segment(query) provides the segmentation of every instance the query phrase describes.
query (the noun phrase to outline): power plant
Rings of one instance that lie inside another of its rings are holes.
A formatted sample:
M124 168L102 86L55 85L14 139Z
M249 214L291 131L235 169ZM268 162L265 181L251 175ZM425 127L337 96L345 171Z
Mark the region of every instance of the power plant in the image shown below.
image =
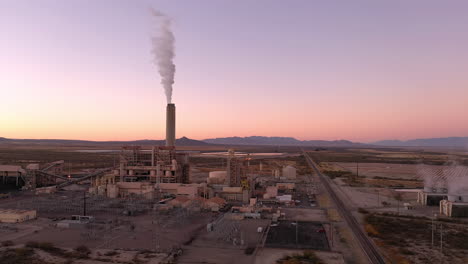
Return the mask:
M110 174L98 175L92 179L91 193L114 197L124 196L129 193L134 192L151 197L156 191L161 192L163 186L174 188L175 185L161 185L164 184L189 184L190 176L189 154L176 152L175 141L176 119L175 104L169 103L166 108L166 146L153 146L150 150L141 148L143 146L123 146L119 156L119 166L113 170ZM198 193L198 184L190 187L192 187L194 193Z
M444 3L393 4L347 5L342 10L336 3L286 3L265 9L264 3L232 4L194 4L151 1L172 11L178 22L173 32L172 18L161 11L132 2L91 5L78 1L70 8L62 6L14 5L10 0L6 25L12 41L23 42L4 49L10 56L2 69L8 72L0 80L6 92L0 107L0 264L32 263L127 264L216 263L226 264L353 263L468 264L468 137L410 139L409 136L468 132L463 116L451 118L463 110L463 49L468 39L462 32L467 23L466 6L452 9ZM181 33L181 83L187 85L178 104L180 121L188 123L178 127L173 92L176 70L175 32ZM141 54L148 28L151 32L151 57L158 80L151 85L164 91L164 101L152 92L135 88L150 85L152 76L145 76L149 62ZM215 99L238 94L231 105L218 105ZM76 49L83 55L103 55L96 63L89 56L76 63ZM150 11L154 25L144 25L142 10ZM220 89L216 77L234 76ZM455 88L437 92L437 86ZM346 141L348 136L367 142ZM452 95L459 97L460 103L450 101ZM462 59L453 63L453 53ZM197 56L186 58L187 50ZM98 103L88 107L89 98ZM398 137L385 141L384 135Z

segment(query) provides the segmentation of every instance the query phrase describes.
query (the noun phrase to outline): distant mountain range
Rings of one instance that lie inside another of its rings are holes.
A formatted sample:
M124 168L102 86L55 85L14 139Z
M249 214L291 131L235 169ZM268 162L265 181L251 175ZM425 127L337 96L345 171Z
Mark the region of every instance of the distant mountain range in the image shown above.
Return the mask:
M438 138L416 139L404 141L396 140L387 140L379 141L372 143L372 145L385 146L399 147L403 146L426 147L464 147L468 148L468 137L448 137L444 138Z
M233 145L270 145L293 146L304 146L327 147L354 147L365 146L365 144L359 143L355 143L350 141L344 140L327 141L323 140L306 140L302 141L291 137L273 137L253 136L248 137L230 137L220 138L206 139L202 141L212 144Z
M367 144L342 140L329 141L321 140L299 140L292 137L275 137L252 136L248 137L232 137L216 138L201 140L196 140L183 137L176 140L176 145L181 146L202 146L215 144L220 145L257 145L290 146L336 147L369 147L376 146L399 147L457 147L468 148L468 137L455 137L439 138L417 139L404 141L396 140L383 140ZM51 139L12 139L0 137L0 145L10 144L37 145L128 145L164 145L166 140L146 140L124 141L97 141L75 140Z
M184 137L176 140L176 145L181 146L200 146L216 144L219 145L262 145L285 146L303 146L326 147L352 147L367 146L364 144L358 143L354 143L350 141L342 140L333 141L315 140L302 141L291 137L273 137L254 136L250 137L238 137L218 138L201 140L195 140ZM73 146L94 145L164 145L166 140L146 140L124 141L98 141L76 140L52 139L10 139L0 137L0 144L31 145L69 145Z
M75 140L51 139L11 139L0 137L0 144L20 144L43 145L165 145L165 140L146 140L124 141L97 141ZM183 146L199 146L210 145L202 141L190 139L186 137L181 137L183 138L176 139L176 145Z

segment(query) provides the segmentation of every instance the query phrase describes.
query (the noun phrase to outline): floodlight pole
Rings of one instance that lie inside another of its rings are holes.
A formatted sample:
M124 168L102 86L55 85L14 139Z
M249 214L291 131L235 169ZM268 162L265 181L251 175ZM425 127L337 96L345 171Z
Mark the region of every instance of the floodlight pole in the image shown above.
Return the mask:
M83 216L86 216L86 192L83 192L83 196L84 194L83 199L83 203L84 201L83 206Z
M432 223L432 235L431 244L433 248L434 246L434 218L435 216L434 213L431 219Z

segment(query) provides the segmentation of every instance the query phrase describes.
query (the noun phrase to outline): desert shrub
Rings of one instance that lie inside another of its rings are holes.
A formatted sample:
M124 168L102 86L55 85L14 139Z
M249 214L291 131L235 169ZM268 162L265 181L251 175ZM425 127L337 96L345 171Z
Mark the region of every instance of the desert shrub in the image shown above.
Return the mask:
M365 224L365 230L370 237L377 237L379 235L378 231L374 228L375 227L369 224Z
M88 258L89 254L91 254L91 250L87 247L83 245L82 245L80 246L79 246L74 249L75 251L73 255L74 255L74 257L83 259L84 258Z
M5 264L41 264L46 263L41 260L34 257L34 250L30 248L18 248L14 249L9 249L2 252L0 252L0 263Z
M54 246L55 245L49 242L42 242L30 241L25 244L26 249L27 248L34 248L42 250L53 255L58 256L65 258L70 258L75 257L71 254L65 250Z
M91 250L87 247L83 245L76 247L75 250L77 252L85 254L90 254L91 252Z
M301 255L297 255L287 256L280 259L275 263L279 264L324 264L324 263L321 259L316 256L314 252L310 251L306 251Z
M1 246L6 247L12 246L15 244L11 241L10 240L6 241L3 241L1 244Z
M120 254L116 251L109 251L105 253L104 256L108 256L109 257L114 256Z
M332 179L336 178L337 177L347 176L351 174L350 172L346 171L338 171L324 170L323 173L328 176Z
M368 214L369 212L369 211L365 209L360 207L359 209L358 207L358 212L364 214Z
M101 258L94 258L95 261L106 262L112 262L112 260L111 259Z
M254 247L247 247L244 251L244 252L247 256L248 255L254 254L252 253L256 250L255 249Z
M400 248L400 250L399 250L401 254L408 255L414 255L415 253L411 251L406 248Z

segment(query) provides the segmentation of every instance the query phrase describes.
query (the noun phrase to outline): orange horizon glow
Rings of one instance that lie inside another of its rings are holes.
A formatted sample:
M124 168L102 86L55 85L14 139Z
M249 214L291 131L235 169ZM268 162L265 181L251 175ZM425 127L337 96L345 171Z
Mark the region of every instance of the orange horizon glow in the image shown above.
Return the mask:
M468 90L467 15L468 3L441 3L437 1L412 1L403 5L370 1L366 5L321 3L313 1L299 1L286 4L282 1L269 1L271 10L265 11L263 1L226 3L208 0L200 3L155 0L149 1L174 19L174 33L176 37L176 70L173 100L177 107L176 138L184 136L193 139L239 136L275 136L292 137L302 140L350 140L356 142L371 142L381 140L468 136L467 107ZM89 2L75 1L20 1L0 4L3 30L0 43L0 88L0 137L23 139L68 139L102 141L124 141L146 139L162 140L165 136L165 99L157 68L152 62L150 39L153 26L145 5L122 0Z

